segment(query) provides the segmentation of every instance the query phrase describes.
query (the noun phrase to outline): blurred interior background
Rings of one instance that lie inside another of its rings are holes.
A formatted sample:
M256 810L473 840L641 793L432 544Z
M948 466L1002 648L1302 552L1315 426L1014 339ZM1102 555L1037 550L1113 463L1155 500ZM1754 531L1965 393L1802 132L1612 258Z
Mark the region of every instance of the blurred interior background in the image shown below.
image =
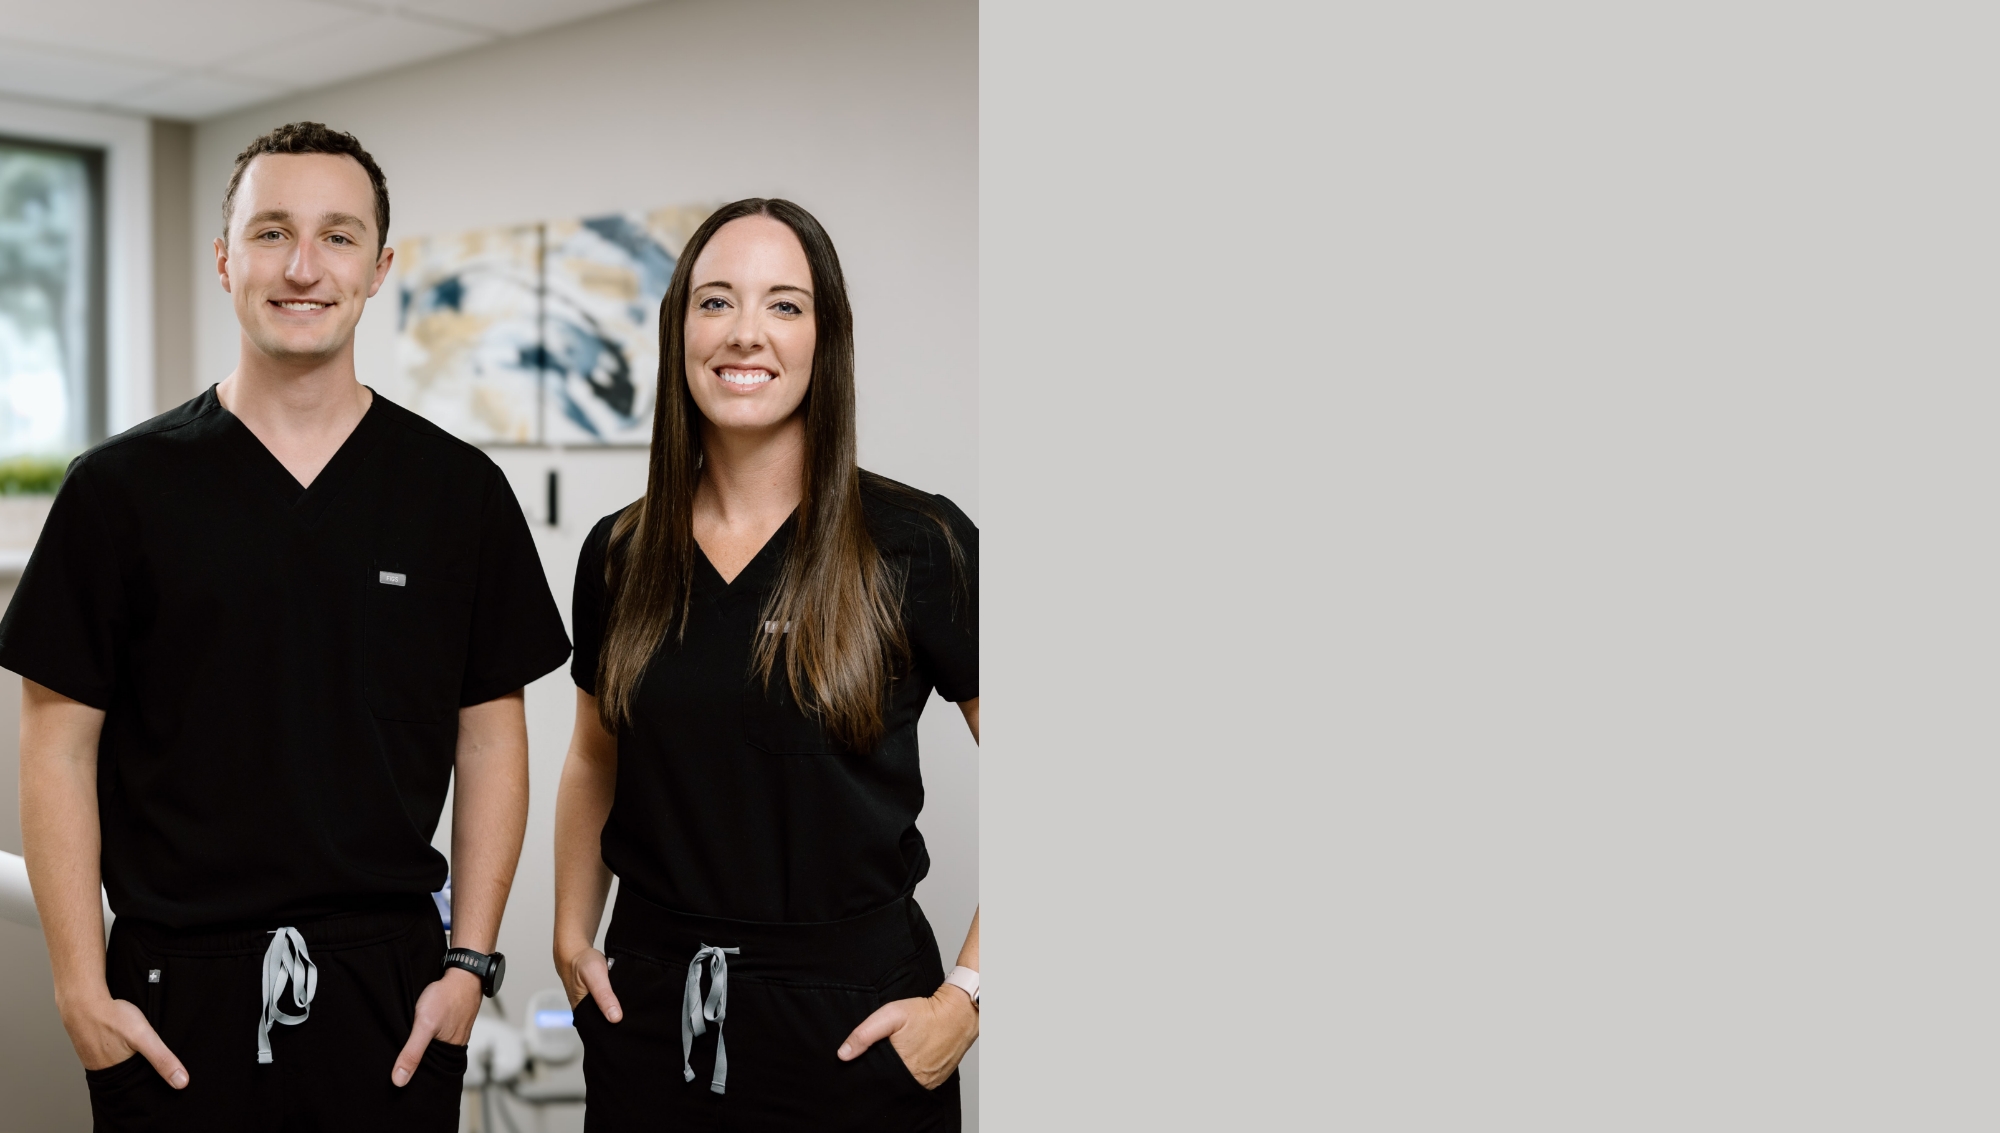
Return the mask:
M9 598L69 457L197 394L233 368L238 331L210 252L233 157L253 137L288 120L315 119L357 135L388 174L399 268L361 320L356 355L361 380L488 448L513 481L565 616L578 547L593 523L641 493L657 298L692 217L744 195L787 196L816 213L838 245L856 308L862 462L875 471L951 497L977 521L977 10L972 0L417 0L401 4L348 0L0 0L0 601ZM84 1079L57 1018L39 930L0 919L0 1133L87 1129ZM550 957L552 808L573 702L565 670L528 689L533 791L527 842L500 943L511 964L497 1019L531 1030L530 995L559 986ZM935 864L918 895L936 926L948 967L977 900L977 752L955 710L935 701L922 726L928 801L922 823ZM544 1059L466 1107L466 1128L580 1130L581 1105L520 1098L572 1094L580 1081L557 1032L543 1036ZM0 850L17 853L18 678L0 672ZM967 1127L977 1129L978 1047L965 1064ZM497 1074L516 1069L502 1041Z

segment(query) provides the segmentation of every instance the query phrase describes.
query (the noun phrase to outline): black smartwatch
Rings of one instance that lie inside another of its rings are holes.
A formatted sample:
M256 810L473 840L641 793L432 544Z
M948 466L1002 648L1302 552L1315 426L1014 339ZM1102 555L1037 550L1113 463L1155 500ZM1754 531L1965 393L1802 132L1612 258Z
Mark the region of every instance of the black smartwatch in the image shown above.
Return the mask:
M483 954L470 949L453 947L446 952L442 963L446 968L458 967L480 977L483 995L489 998L495 995L501 986L505 971L505 959L502 953Z

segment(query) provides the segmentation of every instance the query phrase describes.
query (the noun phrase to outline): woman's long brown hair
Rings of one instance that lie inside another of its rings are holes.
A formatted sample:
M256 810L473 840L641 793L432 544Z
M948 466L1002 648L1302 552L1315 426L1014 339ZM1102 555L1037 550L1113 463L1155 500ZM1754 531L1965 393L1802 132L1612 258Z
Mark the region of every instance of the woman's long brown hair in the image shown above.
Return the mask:
M611 533L606 575L610 606L599 666L599 712L607 731L631 720L639 682L669 633L684 634L698 549L692 530L693 505L703 466L702 417L689 389L685 369L685 333L694 264L715 232L730 221L751 216L768 216L785 224L799 239L810 268L816 335L808 389L801 408L805 426L804 484L791 545L759 622L788 628L788 632L757 634L752 669L767 685L780 658L795 702L818 717L830 736L857 751L871 750L883 735L887 686L909 649L900 617L900 581L885 564L863 517L862 487L892 492L939 521L955 561L960 551L928 498L858 469L852 314L838 257L825 230L806 210L786 200L753 198L730 203L709 216L687 241L661 306L658 390L645 496L621 514Z

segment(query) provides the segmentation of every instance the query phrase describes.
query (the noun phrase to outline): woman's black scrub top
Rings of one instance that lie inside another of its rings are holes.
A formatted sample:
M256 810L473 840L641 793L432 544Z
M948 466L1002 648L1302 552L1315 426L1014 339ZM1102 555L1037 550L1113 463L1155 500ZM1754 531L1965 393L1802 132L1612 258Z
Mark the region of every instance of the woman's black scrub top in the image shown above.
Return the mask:
M738 920L791 923L836 920L867 912L910 892L928 871L929 859L916 823L924 798L918 751L918 720L933 688L954 703L977 697L977 529L949 499L932 497L963 550L957 570L937 522L872 490L864 492L865 515L887 565L904 576L902 608L910 661L891 685L884 738L872 752L841 750L793 701L780 667L766 686L752 675L752 649L763 609L793 535L788 521L732 582L725 583L704 555L697 554L688 623L678 642L670 632L640 682L631 722L619 728L615 800L602 834L602 858L625 887L670 910ZM581 553L575 582L573 678L594 696L607 607L604 560L615 513L596 524Z

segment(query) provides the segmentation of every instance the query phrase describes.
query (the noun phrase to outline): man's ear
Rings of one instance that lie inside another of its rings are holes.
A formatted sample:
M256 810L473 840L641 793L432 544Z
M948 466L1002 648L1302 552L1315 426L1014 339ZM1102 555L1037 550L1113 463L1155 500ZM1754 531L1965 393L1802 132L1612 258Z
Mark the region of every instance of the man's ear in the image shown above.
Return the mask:
M219 237L214 240L214 250L217 274L222 289L227 293L232 291L227 269L228 251L226 238Z
M385 246L380 253L376 267L374 280L368 293L368 298L373 298L384 284L392 266L395 253L394 248Z

